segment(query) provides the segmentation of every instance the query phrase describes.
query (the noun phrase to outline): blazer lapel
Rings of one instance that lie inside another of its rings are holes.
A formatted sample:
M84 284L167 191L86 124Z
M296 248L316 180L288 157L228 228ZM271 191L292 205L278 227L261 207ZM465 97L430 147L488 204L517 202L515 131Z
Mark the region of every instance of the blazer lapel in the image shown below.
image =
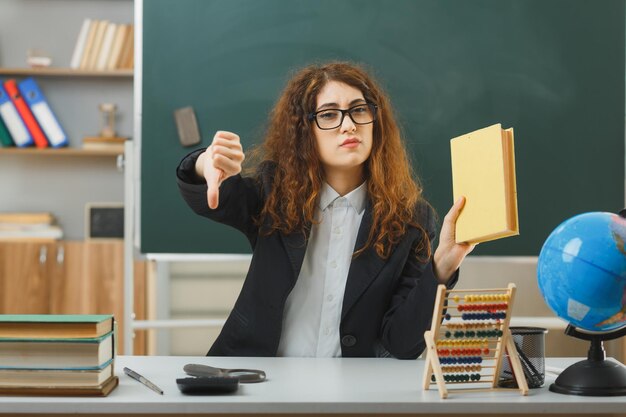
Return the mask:
M296 232L287 235L280 233L283 243L291 264L294 275L293 280L295 281L299 275L307 248L307 240L310 233L310 228L306 228L306 233Z
M374 248L369 247L357 257L352 260L347 279L342 309L342 320L352 306L369 285L372 280L377 276L380 270L385 263L385 260L378 256ZM359 228L355 245L355 250L364 246L367 240L372 224L372 212L371 203L368 201L366 205L365 212Z

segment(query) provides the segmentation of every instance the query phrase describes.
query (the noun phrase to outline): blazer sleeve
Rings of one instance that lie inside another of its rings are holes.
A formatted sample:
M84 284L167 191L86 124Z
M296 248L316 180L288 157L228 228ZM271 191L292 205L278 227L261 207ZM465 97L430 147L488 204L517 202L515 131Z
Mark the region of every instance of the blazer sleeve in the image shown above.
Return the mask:
M218 207L214 210L209 208L207 200L207 185L205 179L197 175L195 171L195 164L198 157L206 149L199 149L189 154L183 158L176 170L177 182L181 195L188 205L196 214L233 227L243 232L254 248L258 234L258 228L254 220L260 212L263 202L263 196L259 183L255 178L236 175L225 180L219 188L219 196Z
M420 262L415 255L415 249L421 240L416 240L410 251L403 268L397 285L391 299L390 306L385 315L382 322L382 344L395 358L406 359L415 359L425 350L424 332L430 329L437 289L439 283L433 269L432 255L427 263ZM434 213L430 205L424 205L418 211L420 223L425 229L431 242L434 240L436 230ZM453 288L458 280L459 270L457 270L447 283L447 288Z

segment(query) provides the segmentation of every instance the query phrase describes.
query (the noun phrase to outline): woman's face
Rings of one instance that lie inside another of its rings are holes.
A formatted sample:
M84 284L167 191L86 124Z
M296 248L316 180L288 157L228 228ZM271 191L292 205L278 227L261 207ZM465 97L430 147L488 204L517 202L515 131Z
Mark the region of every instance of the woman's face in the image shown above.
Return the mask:
M356 124L346 112L341 123L338 127L327 130L320 129L316 122L312 122L317 147L322 163L327 175L333 172L348 171L356 171L362 173L362 165L369 157L372 149L373 131L373 123L365 124ZM361 91L342 82L330 81L322 89L318 95L315 112L326 109L336 109L347 110L355 106L367 104ZM367 120L367 116L363 116L363 111L367 111L367 106L355 110L352 116L358 120ZM318 119L323 123L332 123L333 114L318 114ZM338 119L342 119L340 113Z

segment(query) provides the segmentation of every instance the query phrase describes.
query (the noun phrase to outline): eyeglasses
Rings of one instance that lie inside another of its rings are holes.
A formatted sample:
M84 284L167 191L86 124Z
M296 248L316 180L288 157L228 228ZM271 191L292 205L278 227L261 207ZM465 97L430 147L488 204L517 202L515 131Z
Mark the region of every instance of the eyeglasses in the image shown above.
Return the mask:
M339 109L325 109L311 113L308 116L309 121L315 120L318 127L323 130L329 130L337 128L342 125L346 114L348 114L351 120L358 125L363 125L373 123L376 119L378 106L373 103L366 103L357 105L345 110Z

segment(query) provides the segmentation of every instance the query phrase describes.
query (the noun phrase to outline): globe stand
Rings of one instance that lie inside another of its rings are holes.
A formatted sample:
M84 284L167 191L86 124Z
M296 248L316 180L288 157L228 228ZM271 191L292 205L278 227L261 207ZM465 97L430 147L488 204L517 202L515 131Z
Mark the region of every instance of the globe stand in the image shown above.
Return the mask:
M565 334L591 342L587 359L576 363L566 368L549 388L550 391L563 394L587 396L619 396L626 395L626 367L619 362L607 361L603 345L603 341L615 339L626 335L626 326L610 333L588 333L577 330L574 326L568 325Z

